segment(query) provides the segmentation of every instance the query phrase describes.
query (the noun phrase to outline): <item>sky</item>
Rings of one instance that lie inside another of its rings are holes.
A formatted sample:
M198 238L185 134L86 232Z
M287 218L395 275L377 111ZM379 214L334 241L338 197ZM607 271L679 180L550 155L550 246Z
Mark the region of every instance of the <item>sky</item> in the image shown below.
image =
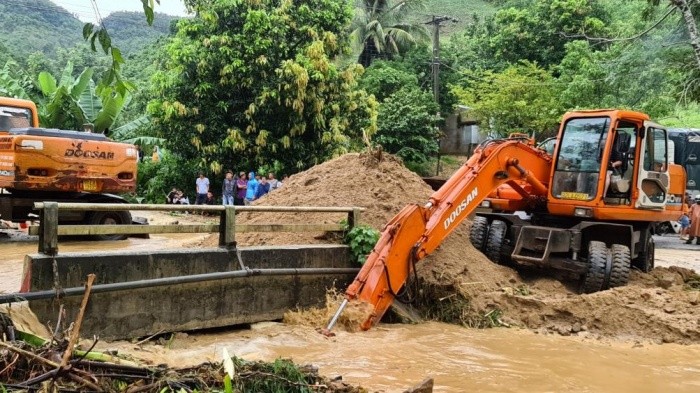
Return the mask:
M91 0L50 0L54 3L67 10L79 18L82 22L96 22L95 12L93 8ZM106 18L111 12L120 11L138 11L142 12L143 8L141 0L96 0L97 7L102 18ZM186 16L186 11L184 5L181 0L160 0L160 5L156 3L154 11L176 16Z

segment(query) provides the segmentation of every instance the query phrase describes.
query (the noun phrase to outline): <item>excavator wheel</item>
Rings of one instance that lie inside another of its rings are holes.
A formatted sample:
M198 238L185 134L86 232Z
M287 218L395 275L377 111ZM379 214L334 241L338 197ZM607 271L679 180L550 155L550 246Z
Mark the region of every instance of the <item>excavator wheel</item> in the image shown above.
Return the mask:
M501 263L501 252L508 228L506 222L499 220L493 220L488 231L488 235L486 239L485 249L484 251L486 256L492 261L496 263Z
M626 246L618 244L613 244L611 249L612 257L611 268L608 287L612 288L626 285L629 280L629 276L631 265L630 249Z
M581 292L586 293L592 293L604 289L606 274L606 267L608 259L608 249L604 243L599 241L591 241L588 246L588 257L587 261L588 265L587 270L583 278L581 288Z
M646 244L643 250L639 252L638 256L632 263L634 267L640 270L645 273L649 273L650 271L654 269L655 251L655 246L654 241L651 235L647 233L647 239Z
M487 218L480 216L476 216L473 221L470 230L469 238L472 245L479 251L483 251L487 236L489 227Z
M93 211L86 219L88 225L120 225L131 224L132 219L131 214L127 211ZM95 240L123 240L127 238L127 235L114 234L110 235L94 235Z

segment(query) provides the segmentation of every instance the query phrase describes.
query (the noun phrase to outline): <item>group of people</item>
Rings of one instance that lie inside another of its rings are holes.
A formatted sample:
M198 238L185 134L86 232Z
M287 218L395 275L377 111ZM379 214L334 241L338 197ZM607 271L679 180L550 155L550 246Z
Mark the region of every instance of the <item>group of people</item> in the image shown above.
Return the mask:
M278 180L272 172L268 173L267 177L255 174L252 170L249 174L242 172L235 176L232 171L228 171L222 185L222 201L223 205L248 205L253 201L261 198L270 192L281 187L288 176L284 175L283 181Z
M258 175L251 171L248 175L243 171L236 175L230 169L226 174L222 184L221 193L221 203L224 205L247 205L274 190L279 188L283 185L283 181L276 179L275 174L271 172L266 177ZM196 206L205 204L214 205L217 201L209 180L201 171L195 182L196 197L195 202ZM189 198L179 188L173 188L171 192L166 196L166 203L171 204L190 204ZM287 175L282 179L286 181Z

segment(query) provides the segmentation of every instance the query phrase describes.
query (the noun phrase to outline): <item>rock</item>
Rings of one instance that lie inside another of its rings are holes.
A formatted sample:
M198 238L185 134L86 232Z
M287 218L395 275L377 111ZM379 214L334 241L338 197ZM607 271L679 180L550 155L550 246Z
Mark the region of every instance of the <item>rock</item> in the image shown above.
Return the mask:
M677 285L683 285L683 278L681 275L673 273L665 273L661 277L657 278L657 285L664 289L668 289L672 286Z
M582 331L582 325L578 322L576 322L572 327L571 331L574 333L580 333L578 332Z
M695 292L694 294L690 296L689 301L690 304L693 305L698 305L700 302L700 292Z
M674 313L677 310L671 305L667 305L663 307L663 311L670 314Z
M560 335L564 336L568 336L571 334L572 328L569 326L560 326L557 330Z
M433 392L433 388L434 382L433 378L426 378L420 383L404 391L403 393L431 393Z

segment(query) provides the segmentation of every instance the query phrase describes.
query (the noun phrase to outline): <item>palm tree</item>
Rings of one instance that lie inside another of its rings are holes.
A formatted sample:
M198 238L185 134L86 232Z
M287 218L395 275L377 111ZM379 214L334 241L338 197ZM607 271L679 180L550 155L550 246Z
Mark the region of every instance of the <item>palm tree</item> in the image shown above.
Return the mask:
M387 59L406 50L417 42L428 38L427 30L423 24L411 23L406 20L410 11L424 7L424 0L356 0L356 10L353 22L351 36L360 51L358 62L365 67L369 66L374 59Z

